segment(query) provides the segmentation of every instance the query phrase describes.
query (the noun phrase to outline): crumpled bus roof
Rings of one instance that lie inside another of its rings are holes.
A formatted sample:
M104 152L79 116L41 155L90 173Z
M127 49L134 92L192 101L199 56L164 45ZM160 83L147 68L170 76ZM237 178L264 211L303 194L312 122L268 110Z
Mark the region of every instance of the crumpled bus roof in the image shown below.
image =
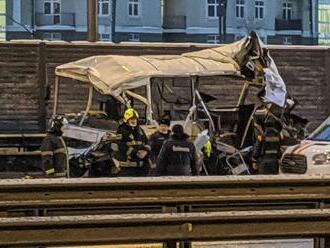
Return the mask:
M95 89L103 94L116 96L120 95L123 91L132 89L149 84L150 78L157 77L179 77L202 76L234 75L241 76L240 67L233 58L247 46L247 37L237 42L214 48L210 48L195 52L185 53L181 55L140 56L121 56L117 55L95 56L58 66L56 69L56 75L73 79L92 84Z

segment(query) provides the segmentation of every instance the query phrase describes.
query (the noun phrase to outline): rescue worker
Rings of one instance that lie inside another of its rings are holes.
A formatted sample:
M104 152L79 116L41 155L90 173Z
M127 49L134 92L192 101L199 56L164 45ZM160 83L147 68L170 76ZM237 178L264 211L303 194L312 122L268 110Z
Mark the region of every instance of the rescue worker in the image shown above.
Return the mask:
M45 138L44 139L40 148L42 157L42 169L45 174L45 176L50 177L67 177L67 171L69 167L68 154L67 148L64 140L62 136L63 132L62 131L62 125L63 127L62 118L56 117L51 120L50 127Z
M150 136L149 141L149 143L151 147L151 159L153 163L155 163L162 147L164 142L170 138L170 120L165 118L163 118L158 121L159 127L157 132Z
M156 170L158 176L194 176L199 174L199 171L197 167L197 154L196 149L194 144L188 140L189 136L185 133L182 125L175 125L172 129L172 134L169 140L164 143L160 153L157 160Z
M147 176L149 172L150 164L150 146L148 146L148 141L146 136L144 132L138 123L139 113L131 107L125 111L123 119L123 123L118 127L117 134L122 136L118 144L118 150L116 158L115 168L114 172L115 176L124 177L140 177Z
M263 130L257 135L257 139L254 147L252 159L253 164L253 168L257 170L258 174L279 174L279 160L281 156L281 152L280 150L281 146L281 142L283 138L281 133L282 127L281 123L277 119L272 116L268 116L267 120L263 125Z

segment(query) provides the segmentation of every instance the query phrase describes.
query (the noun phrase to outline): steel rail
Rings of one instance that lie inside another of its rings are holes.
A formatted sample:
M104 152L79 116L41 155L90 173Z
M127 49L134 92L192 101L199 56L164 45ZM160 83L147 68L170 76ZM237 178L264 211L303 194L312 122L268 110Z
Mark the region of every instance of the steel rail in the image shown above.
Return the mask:
M185 178L181 177L167 178L122 178L100 179L47 179L25 180L0 180L0 209L7 209L13 207L21 207L25 208L32 207L99 206L159 205L188 204L222 204L251 202L258 203L267 202L300 201L330 201L330 177L322 176L244 176L242 177L207 177Z
M55 245L117 244L134 243L145 243L160 242L168 240L210 241L273 238L305 238L330 235L330 209L323 210L297 210L247 211L204 213L149 214L113 215L80 216L44 217L0 218L0 246L13 247L42 245L46 246Z

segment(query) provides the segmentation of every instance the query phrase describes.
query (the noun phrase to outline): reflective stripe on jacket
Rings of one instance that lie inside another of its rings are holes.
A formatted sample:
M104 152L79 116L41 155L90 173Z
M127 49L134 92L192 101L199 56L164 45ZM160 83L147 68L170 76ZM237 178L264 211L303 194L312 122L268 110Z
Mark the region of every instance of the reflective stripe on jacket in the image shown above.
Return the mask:
M68 154L64 139L63 138L50 133L49 132L44 139L40 148L42 157L42 169L47 176L56 177L65 177L67 173L66 173L68 166Z

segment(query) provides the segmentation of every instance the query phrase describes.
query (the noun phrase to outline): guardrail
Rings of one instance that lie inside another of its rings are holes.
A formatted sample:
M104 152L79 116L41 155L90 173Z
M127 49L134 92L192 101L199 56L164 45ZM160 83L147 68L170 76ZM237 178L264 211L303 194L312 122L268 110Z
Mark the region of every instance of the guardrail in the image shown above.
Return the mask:
M322 176L226 176L222 177L184 177L162 178L130 178L74 179L47 179L25 180L0 180L0 211L19 209L53 208L57 210L75 208L121 207L125 208L167 206L178 206L182 205L211 207L228 208L244 208L249 205L262 207L292 204L297 205L301 204L310 208L315 205L327 202L330 198L330 177Z
M0 218L0 246L42 245L99 244L149 242L161 242L165 240L177 240L200 241L230 239L320 237L330 236L330 176L230 176L228 177L184 177L160 178L58 179L15 180L0 180L0 213L4 218Z
M43 245L67 245L110 244L143 243L162 242L166 240L174 240L199 241L252 239L267 238L300 238L330 235L330 209L322 210L252 211L209 213L162 214L114 215L82 216L74 217L70 216L58 217L6 218L0 219L0 246L13 247Z

